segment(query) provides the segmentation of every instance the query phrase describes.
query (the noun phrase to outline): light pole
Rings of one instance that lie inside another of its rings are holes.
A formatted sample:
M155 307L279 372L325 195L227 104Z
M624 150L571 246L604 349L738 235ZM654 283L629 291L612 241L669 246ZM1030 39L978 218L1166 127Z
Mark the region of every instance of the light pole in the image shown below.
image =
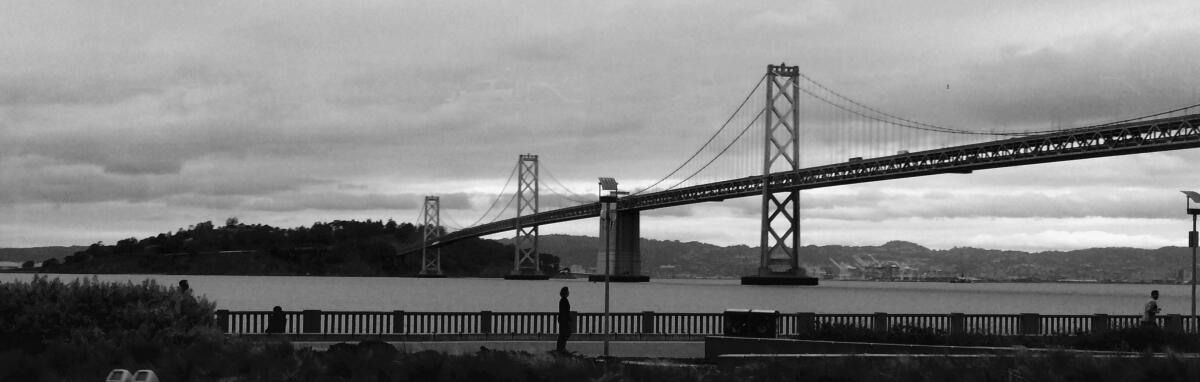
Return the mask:
M611 259L612 255L610 243L612 238L611 230L617 209L617 183L614 178L602 177L599 180L601 214L600 218L604 226L604 253L605 257L604 270L604 317L603 329L604 333L603 348L603 354L606 358L610 356L609 345L611 332L610 327L610 295Z
M1200 193L1193 191L1180 191L1187 196L1186 207L1187 213L1192 216L1193 227L1189 234L1189 246L1192 252L1191 303L1191 315L1195 320L1196 314L1196 284L1197 278L1196 274L1197 268L1197 248L1200 243L1200 237L1197 232L1197 215L1200 214L1200 208L1192 208L1192 202L1200 203Z

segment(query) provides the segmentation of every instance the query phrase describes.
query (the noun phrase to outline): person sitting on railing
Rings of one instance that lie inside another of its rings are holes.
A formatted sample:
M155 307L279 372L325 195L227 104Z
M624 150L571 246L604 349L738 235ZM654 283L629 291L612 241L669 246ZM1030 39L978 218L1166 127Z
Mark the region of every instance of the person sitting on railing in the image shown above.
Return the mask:
M267 327L264 333L273 334L279 334L284 333L287 319L280 306L275 306L269 316Z

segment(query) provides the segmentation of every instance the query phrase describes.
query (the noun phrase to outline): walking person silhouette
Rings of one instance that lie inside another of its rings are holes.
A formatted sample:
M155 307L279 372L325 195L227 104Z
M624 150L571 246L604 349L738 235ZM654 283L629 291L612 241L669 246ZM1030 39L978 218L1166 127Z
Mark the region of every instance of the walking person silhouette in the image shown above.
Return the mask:
M1157 327L1156 317L1161 310L1157 303L1159 296L1158 290L1153 290L1151 293L1151 299L1145 304L1142 319L1142 326L1147 327Z
M563 286L560 291L560 296L558 318L558 325L559 333L557 343L556 352L561 353L566 353L566 342L574 330L573 320L571 320L571 312L570 303L568 299L569 293L568 287Z

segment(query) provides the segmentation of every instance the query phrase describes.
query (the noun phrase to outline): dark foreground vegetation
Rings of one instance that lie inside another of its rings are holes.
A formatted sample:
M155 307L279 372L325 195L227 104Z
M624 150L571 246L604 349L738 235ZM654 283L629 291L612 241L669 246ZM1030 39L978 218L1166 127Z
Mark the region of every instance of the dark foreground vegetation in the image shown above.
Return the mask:
M227 337L211 327L214 303L150 281L139 284L101 282L88 278L67 283L38 276L29 282L0 283L0 381L97 381L113 368L154 369L162 381L656 381L789 381L806 380L829 381L1193 381L1200 380L1200 361L1175 356L1169 349L1166 357L1104 358L1060 352L1049 355L983 358L907 357L888 359L856 357L828 359L793 359L730 364L707 364L696 361L634 361L482 350L474 354L450 355L435 352L403 353L388 344L374 341L335 345L326 351L302 350L283 340L252 341ZM933 341L928 333L887 333L893 340ZM862 337L868 334L828 328L824 336ZM1146 348L1166 348L1164 343L1156 343Z
M1200 335L1188 335L1169 332L1157 327L1143 327L1112 330L1099 333L1082 332L1069 335L1045 336L1008 336L973 334L951 335L943 331L918 327L898 326L884 332L877 332L870 328L863 328L850 325L824 325L811 333L790 338L809 340L892 343L922 345L1005 347L1021 346L1031 348L1052 349L1056 348L1080 350L1134 352L1177 352L1200 353Z
M419 251L424 226L392 221L349 221L318 222L309 227L279 228L261 224L245 224L232 217L221 227L208 221L142 239L128 238L111 245L96 243L63 259L45 260L40 271L50 273L146 273L167 274L392 276L414 275L420 271L421 255ZM494 241L472 238L441 249L441 267L450 276L501 277L511 271L514 248ZM542 272L553 275L560 269L558 257L543 252L540 256ZM418 252L406 253L412 248L418 248Z

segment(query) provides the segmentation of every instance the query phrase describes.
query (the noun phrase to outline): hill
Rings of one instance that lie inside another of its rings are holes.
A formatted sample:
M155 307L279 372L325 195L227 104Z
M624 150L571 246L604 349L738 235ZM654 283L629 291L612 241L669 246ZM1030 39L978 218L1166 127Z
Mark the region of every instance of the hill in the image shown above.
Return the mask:
M86 246L48 246L46 247L12 248L0 248L0 261L4 261L21 263L31 260L36 262L40 262L52 258L61 259L87 248Z
M111 245L96 243L64 258L47 260L38 271L64 273L146 273L171 274L285 275L394 276L410 276L420 272L421 254L400 254L401 250L417 244L424 227L390 221L348 221L318 222L309 227L279 228L259 224L248 225L231 218L225 225L218 227L207 221L173 232L166 232L142 239L128 238ZM488 240L467 239L441 250L441 268L448 276L501 277L511 270L514 247ZM540 264L544 272L554 274L558 269L558 259L550 254L542 254Z
M70 273L163 273L188 274L399 276L416 274L420 268L420 254L396 255L397 250L417 244L422 227L390 221L338 221L288 229L242 224L234 220L219 228L208 222L142 239L128 238L109 246L99 243L86 247L0 248L0 261L49 260L42 271ZM960 276L999 281L1050 281L1067 279L1118 282L1175 282L1190 278L1190 248L1170 247L1155 249L1121 248L1096 248L1067 251L1026 252L960 247L936 251L911 242L894 241L878 246L804 246L800 251L802 266L829 279L836 277L894 279L899 278L948 279ZM760 249L742 245L725 247L705 243L641 239L643 273L656 278L732 278L755 273ZM442 249L442 270L452 276L499 277L511 271L513 251L511 240L468 239ZM543 269L550 274L562 266L594 267L600 243L596 236L546 235L539 237ZM853 266L845 272L837 266Z
M962 276L991 280L1048 281L1068 279L1124 282L1177 281L1190 278L1190 248L1166 247L1155 249L1123 248L1095 248L1067 251L1028 252L959 247L943 250L930 249L914 243L899 241L892 241L880 246L804 246L800 251L802 266L825 273L828 278L838 277L839 269L834 262L862 269L864 264L891 265L907 269L912 277L944 279ZM736 277L753 273L758 263L759 247L737 246L724 247L703 243L641 239L643 271L653 277ZM546 235L539 238L541 251L555 253L564 266L579 265L590 267L595 265L599 242L597 237L561 235ZM874 274L855 274L854 277L900 277L880 273L887 269L876 269Z

